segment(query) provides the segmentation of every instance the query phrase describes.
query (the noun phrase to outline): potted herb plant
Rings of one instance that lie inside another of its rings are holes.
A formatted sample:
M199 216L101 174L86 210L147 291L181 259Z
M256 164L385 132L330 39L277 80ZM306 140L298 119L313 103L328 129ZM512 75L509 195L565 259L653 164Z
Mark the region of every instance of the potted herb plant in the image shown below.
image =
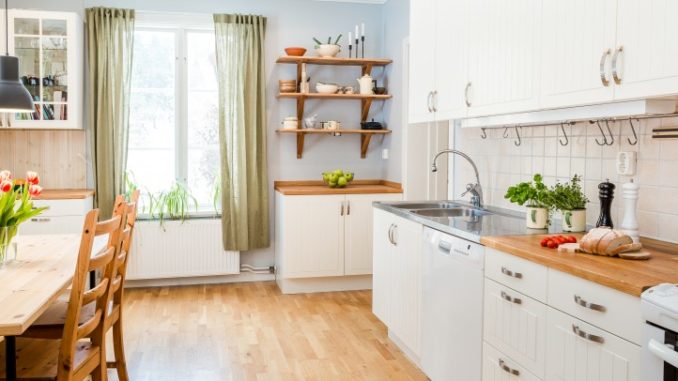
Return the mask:
M543 178L541 174L534 174L532 182L523 182L513 186L509 187L506 193L505 198L516 204L527 207L526 224L528 228L537 229L546 229L549 224L549 217L551 206L551 192L543 182Z
M190 217L191 204L196 212L198 208L198 203L196 199L191 193L188 188L179 182L175 182L170 190L148 195L149 199L149 212L151 218L157 218L162 227L166 219L177 220L184 222Z
M551 192L552 202L555 209L559 210L562 214L562 230L568 232L582 232L586 230L586 205L589 201L582 190L581 183L581 177L575 174L570 181L563 184L558 183L552 188Z
M334 57L339 53L341 49L341 45L338 44L342 36L341 33L334 41L332 44L332 37L328 37L327 43L324 43L314 37L313 40L316 44L315 47L316 51L321 57L325 57L329 58Z

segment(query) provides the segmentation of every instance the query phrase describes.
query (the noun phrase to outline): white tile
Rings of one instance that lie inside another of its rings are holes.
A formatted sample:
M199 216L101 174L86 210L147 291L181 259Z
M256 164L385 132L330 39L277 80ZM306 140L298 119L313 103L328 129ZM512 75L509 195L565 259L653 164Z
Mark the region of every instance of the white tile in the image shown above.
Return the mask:
M602 179L602 161L598 159L585 159L586 170L585 171L585 179L598 181Z
M639 160L638 163L637 170L639 178L639 185L659 185L661 181L659 169L660 166L659 161L653 160Z
M572 157L586 157L586 148L587 138L584 136L571 137L570 141L571 149L571 153Z
M678 243L678 216L676 215L660 214L659 217L658 236L663 240Z
M659 177L661 181L659 185L670 187L678 187L678 161L667 161L663 159L659 165Z
M662 140L660 143L660 154L662 160L678 160L678 143L674 140Z
M607 179L609 179L611 182L615 182L617 180L618 176L616 172L616 159L605 159L603 160L602 171L602 178Z
M556 175L559 177L566 177L566 178L570 176L570 158L568 157L558 157L557 160L557 170Z
M532 157L530 156L526 156L528 157L522 157L521 160L521 168L522 174L532 175L533 173Z
M657 196L661 188L647 186L640 189L638 204L638 208L643 211L650 212L661 212L662 210L663 202Z
M586 171L586 160L582 158L572 158L571 160L570 177L574 176L576 174L583 177L585 175Z
M558 147L557 139L554 137L546 137L545 139L544 150L545 156L548 156L553 157L557 155L558 149L557 145Z
M543 156L545 151L545 142L543 137L534 137L536 138L532 138L531 145L532 143L532 155L537 156Z
M596 143L596 139L601 139L599 138L593 137L589 137L587 138L586 147L586 157L589 158L598 158L602 157L602 147L600 146Z
M544 172L544 161L545 161L543 157L542 157L537 156L533 157L532 167L533 173L538 173L543 174Z
M647 212L643 211L638 211L637 216L639 228L639 232L641 236L652 237L658 237L658 225L659 215L656 213Z
M557 159L552 157L547 157L544 159L544 163L543 174L546 176L556 176L556 165Z

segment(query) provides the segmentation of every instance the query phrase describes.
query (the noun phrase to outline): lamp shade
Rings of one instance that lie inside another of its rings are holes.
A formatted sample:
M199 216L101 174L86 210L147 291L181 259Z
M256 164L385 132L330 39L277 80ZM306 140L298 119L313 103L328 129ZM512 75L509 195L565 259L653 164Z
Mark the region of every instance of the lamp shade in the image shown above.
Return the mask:
M0 57L0 112L35 112L31 95L19 79L19 61L17 57L5 55Z

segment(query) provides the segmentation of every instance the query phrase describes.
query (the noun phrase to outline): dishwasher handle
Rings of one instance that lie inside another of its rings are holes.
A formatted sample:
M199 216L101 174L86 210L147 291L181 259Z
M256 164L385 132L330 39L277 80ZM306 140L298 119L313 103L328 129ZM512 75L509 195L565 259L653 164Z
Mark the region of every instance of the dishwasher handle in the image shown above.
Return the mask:
M449 254L452 250L452 243L441 239L438 243L438 248L443 251Z

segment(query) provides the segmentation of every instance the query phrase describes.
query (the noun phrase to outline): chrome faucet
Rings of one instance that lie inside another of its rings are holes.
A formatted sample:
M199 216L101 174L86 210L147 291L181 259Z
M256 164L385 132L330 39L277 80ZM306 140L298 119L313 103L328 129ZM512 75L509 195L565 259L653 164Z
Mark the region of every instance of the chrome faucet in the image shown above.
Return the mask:
M470 183L466 185L466 191L460 195L462 197L469 193L472 195L471 199L471 203L476 207L483 208L483 197L482 188L480 184L479 173L477 167L472 159L468 155L463 152L453 149L446 149L437 153L434 157L433 162L431 168L432 172L437 172L438 169L436 163L437 158L443 154L450 153L458 155L462 157L468 161L471 165L475 173L476 179L476 183Z

